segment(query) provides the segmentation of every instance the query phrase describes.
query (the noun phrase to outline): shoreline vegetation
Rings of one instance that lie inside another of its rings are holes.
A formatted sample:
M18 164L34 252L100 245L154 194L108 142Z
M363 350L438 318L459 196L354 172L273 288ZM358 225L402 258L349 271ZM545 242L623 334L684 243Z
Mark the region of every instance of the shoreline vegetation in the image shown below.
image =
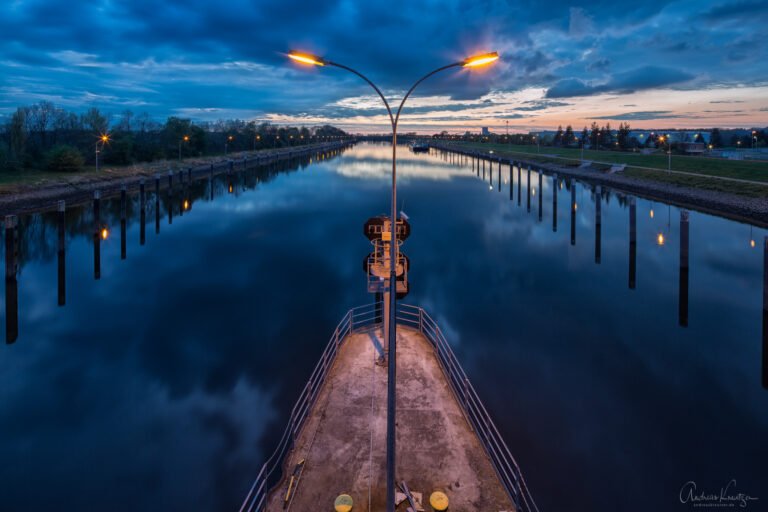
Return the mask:
M143 178L147 191L154 191L156 177L160 178L161 189L167 188L168 176L172 175L174 180L183 184L186 176L199 175L202 169L209 169L215 174L219 174L228 167L236 171L248 166L270 164L283 159L309 155L313 153L338 149L350 143L350 140L337 140L329 142L315 142L298 146L231 153L225 157L218 155L186 159L182 162L172 161L162 161L119 167L107 167L100 169L97 174L93 169L68 176L57 172L52 178L30 183L0 184L0 215L40 213L55 210L59 200L65 200L68 207L86 203L92 199L94 191L99 190L105 198L119 193L123 186L130 190L138 187Z
M538 153L535 145L531 151L519 151L519 148L503 144L434 141L432 145L438 149L475 155L506 163L510 161L549 173L558 173L559 177L574 178L651 199L668 202L678 206L768 228L768 162L736 162L739 166L734 169L727 168L732 162L728 160L719 160L702 168L694 174L683 171L670 172L660 169L627 166L623 171L609 173L610 163L604 158L601 164L590 158L597 152L602 156L611 152L586 151L584 160L594 162L586 167L580 167L580 158L554 158L550 148L542 148L542 153ZM695 159L684 164L695 166L700 160L716 160L699 157L677 157ZM615 153L608 158L633 157L632 153ZM749 181L742 181L745 170L744 164L749 164ZM654 155L640 155L641 158Z

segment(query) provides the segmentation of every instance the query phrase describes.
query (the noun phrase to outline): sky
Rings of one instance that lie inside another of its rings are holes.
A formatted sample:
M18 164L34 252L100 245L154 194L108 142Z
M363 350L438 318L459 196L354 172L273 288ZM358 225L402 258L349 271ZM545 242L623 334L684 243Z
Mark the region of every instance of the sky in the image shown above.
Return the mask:
M95 106L118 117L121 111L147 112L159 122L172 115L202 121L238 119L309 125L330 123L353 132L385 132L390 130L381 102L366 83L349 72L334 67L310 68L290 62L284 54L291 49L305 50L361 71L377 84L394 107L414 82L433 69L483 51L499 51L501 60L483 70L451 69L422 82L404 108L398 132L477 131L483 126L500 133L525 132L567 126L628 122L634 128L758 127L768 125L768 0L687 0L668 2L595 1L583 5L560 1L448 0L392 0L385 2L354 0L229 0L221 3L208 0L4 0L0 5L0 123L19 106L46 100L76 112Z

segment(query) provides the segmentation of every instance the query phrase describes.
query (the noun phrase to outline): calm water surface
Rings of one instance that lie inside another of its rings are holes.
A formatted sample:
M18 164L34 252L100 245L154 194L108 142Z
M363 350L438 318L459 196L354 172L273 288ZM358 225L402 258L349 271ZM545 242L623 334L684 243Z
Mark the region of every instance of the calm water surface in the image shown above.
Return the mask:
M110 234L98 245L99 279L95 279L92 207L67 210L65 306L59 306L56 214L21 217L17 340L0 348L0 510L236 510L265 456L272 450L297 395L338 320L348 308L368 302L361 262L371 248L361 232L365 218L389 211L389 147L363 143L335 158L214 179L212 192L206 179L170 199L163 193L156 213L154 193L147 194L146 243L141 246L138 198L128 206L125 259L121 259L120 200L102 200L101 217ZM590 185L555 182L532 171L529 210L527 171L523 169L519 199L517 169L511 196L509 167L483 173L451 162L442 155L412 155L403 148L399 165L399 204L410 217L413 231L403 249L411 259L409 303L424 306L438 320L518 460L542 512L569 510L689 510L678 497L687 480L714 494L735 478L738 490L760 498L752 508L768 500L768 391L761 386L763 253L764 230L691 211L687 305L680 270L681 211L677 208L637 198L634 284L629 237L630 197L602 189L599 241L596 236L596 194ZM12 331L13 300L4 292L3 325ZM552 197L557 196L556 227Z

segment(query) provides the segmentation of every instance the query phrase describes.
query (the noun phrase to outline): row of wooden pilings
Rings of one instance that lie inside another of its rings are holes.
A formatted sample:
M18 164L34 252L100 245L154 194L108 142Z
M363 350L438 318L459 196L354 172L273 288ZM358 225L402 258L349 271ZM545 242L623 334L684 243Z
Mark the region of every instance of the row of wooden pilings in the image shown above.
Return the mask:
M146 221L148 185L154 189L155 207L155 234L160 233L160 193L164 188L172 198L176 187L183 191L195 181L205 179L210 181L210 199L214 199L213 177L224 173L228 175L282 161L289 163L292 159L316 156L320 159L330 158L337 155L347 147L355 143L351 141L327 143L251 156L236 160L229 160L177 171L168 171L166 175L156 174L149 179L143 176L119 184L121 259L127 259L127 213L130 190L138 189L140 223L139 244L143 246L146 240ZM7 215L4 222L5 234L5 270L6 344L14 343L18 337L18 283L17 278L19 271L19 219L17 215ZM101 242L110 235L108 228L101 220L101 201L107 197L117 195L115 186L105 189L107 193L99 189L92 190L93 237L94 279L101 279ZM58 269L57 290L57 302L60 307L66 305L66 219L67 201L56 200L57 230L57 263ZM180 216L191 208L191 202L183 192L179 210ZM168 207L168 223L173 223L173 207ZM229 193L233 192L230 180Z
M477 176L485 181L487 167L490 188L493 189L493 168L497 167L498 192L501 192L502 165L508 165L509 173L509 199L514 200L515 181L514 170L517 169L517 203L520 207L522 200L522 172L526 167L527 179L527 197L526 202L527 212L531 211L531 174L533 165L516 160L434 143L431 148L440 152L451 163L468 166ZM678 299L678 322L681 327L688 327L689 293L689 211L681 208L679 223L680 230ZM763 345L762 358L762 384L768 390L768 237L764 237L763 301L762 336ZM628 287L634 291L637 280L637 221L636 198L631 196L628 198L629 212L629 254ZM557 231L558 186L560 182L557 173L534 167L534 172L538 173L538 222L543 220L543 181L545 173L551 175L553 191L552 198L553 215L552 230ZM602 201L603 193L601 185L583 185L592 189L595 200L595 264L601 264ZM577 214L576 185L575 179L571 177L567 185L570 190L571 202L570 244L576 245L576 218Z

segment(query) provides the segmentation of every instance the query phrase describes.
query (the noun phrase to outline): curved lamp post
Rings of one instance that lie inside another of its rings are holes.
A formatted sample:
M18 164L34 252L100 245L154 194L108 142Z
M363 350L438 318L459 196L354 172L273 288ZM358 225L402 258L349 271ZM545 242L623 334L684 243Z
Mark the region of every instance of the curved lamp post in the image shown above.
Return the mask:
M419 84L436 73L452 68L475 68L490 64L499 59L498 52L483 53L436 69L425 75L415 82L402 99L395 114L380 89L369 79L361 73L349 67L305 52L292 51L287 54L290 59L303 64L318 66L334 66L353 73L369 84L380 97L386 108L392 128L392 167L390 260L389 297L389 314L385 330L388 334L388 359L387 416L387 486L386 511L391 512L395 511L395 445L396 363L396 286L397 248L396 223L397 219L396 204L396 165L397 127L404 103Z

